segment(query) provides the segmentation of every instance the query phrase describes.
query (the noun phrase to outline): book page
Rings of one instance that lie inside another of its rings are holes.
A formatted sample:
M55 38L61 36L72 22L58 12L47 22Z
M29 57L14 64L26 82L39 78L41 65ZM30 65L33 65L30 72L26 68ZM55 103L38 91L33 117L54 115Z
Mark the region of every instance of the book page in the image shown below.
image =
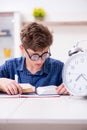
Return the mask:
M39 95L56 95L57 94L56 90L56 86L55 85L51 85L49 86L45 86L39 87L36 89L36 93Z

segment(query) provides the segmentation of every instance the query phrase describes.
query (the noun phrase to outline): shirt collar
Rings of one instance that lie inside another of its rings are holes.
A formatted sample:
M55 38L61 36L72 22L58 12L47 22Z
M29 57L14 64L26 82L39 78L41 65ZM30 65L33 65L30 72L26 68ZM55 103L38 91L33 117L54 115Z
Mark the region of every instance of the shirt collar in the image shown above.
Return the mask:
M49 72L49 62L50 58L48 58L45 62L43 66L43 69L42 69L44 73L48 74Z
M18 68L17 66L17 70L22 71L23 71L25 62L25 57L22 57L20 62L19 63Z
M40 74L38 75L42 75L44 73L48 74L49 72L49 62L50 58L48 58L45 62L42 69L38 72L37 71L36 75ZM17 70L19 71L23 71L25 67L24 68L25 62L25 57L22 57L21 61L18 66Z

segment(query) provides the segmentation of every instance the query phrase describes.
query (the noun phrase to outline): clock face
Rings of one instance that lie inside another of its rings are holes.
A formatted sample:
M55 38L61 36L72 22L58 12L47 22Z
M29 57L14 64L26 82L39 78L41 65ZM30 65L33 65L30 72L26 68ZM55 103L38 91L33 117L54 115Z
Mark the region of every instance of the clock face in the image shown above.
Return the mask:
M87 96L87 53L85 52L80 52L76 54L75 54L69 58L67 62L65 63L63 71L63 81L67 90L73 95L83 96Z

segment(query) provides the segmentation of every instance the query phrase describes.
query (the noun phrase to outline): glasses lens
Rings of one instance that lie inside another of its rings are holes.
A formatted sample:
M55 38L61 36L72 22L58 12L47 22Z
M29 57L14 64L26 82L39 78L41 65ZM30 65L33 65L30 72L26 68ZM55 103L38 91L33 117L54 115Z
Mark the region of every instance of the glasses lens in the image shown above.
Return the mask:
M31 58L31 60L36 61L39 59L39 55L32 55Z
M50 56L51 56L51 54L47 52L42 55L42 59L45 60Z

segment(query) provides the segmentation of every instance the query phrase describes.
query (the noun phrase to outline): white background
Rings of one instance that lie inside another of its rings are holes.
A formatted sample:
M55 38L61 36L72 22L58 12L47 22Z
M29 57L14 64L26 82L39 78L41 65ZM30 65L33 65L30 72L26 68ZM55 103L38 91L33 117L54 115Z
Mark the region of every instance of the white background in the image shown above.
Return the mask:
M24 21L33 21L34 19L32 15L33 9L36 7L40 7L44 8L47 14L45 21L81 21L87 21L87 0L0 0L0 12L7 11L16 11L20 12L21 16L21 20ZM54 38L54 42L51 48L52 56L54 58L59 59L65 62L67 60L68 56L68 50L71 49L74 43L75 42L81 40L87 40L87 24L86 26L82 25L78 26L75 25L71 26L63 26L53 25L49 27L51 28L51 29L54 33L53 32Z

